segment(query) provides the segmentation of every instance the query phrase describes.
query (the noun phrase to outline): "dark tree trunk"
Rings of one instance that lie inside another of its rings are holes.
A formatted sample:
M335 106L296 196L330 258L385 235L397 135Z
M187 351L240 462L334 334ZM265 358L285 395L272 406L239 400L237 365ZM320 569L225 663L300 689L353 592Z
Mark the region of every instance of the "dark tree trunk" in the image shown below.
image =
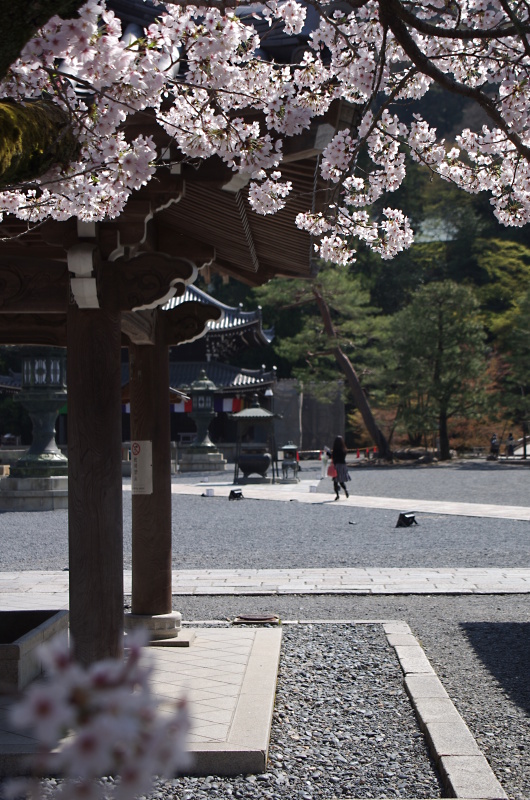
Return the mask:
M0 0L0 36L2 43L0 54L0 80L5 77L10 66L18 57L22 49L32 36L53 16L58 15L64 18L71 18L75 16L78 9L84 4L84 0L25 0L21 3L14 0Z
M451 458L447 422L447 415L445 411L440 411L439 416L439 429L440 451L440 460L448 460Z
M40 177L55 164L67 166L75 157L79 150L79 144L72 132L68 115L58 106L50 101L43 100L17 103L10 100L2 100L0 104L0 188L16 185Z
M370 406L351 361L342 350L338 343L337 335L333 325L328 304L317 288L313 285L313 292L323 320L326 333L336 341L333 350L336 361L347 380L353 395L355 403L362 416L366 429L377 447L379 456L386 459L391 459L392 454L386 438L375 422Z
M67 114L54 103L44 100L21 103L3 99L0 103L0 188L41 177L54 164L65 165L72 161L80 148L72 132ZM22 3L11 0L0 0L0 36L2 43L0 50L0 81L5 78L11 65L16 61L27 42L54 14L71 19L83 4L83 0L26 0Z

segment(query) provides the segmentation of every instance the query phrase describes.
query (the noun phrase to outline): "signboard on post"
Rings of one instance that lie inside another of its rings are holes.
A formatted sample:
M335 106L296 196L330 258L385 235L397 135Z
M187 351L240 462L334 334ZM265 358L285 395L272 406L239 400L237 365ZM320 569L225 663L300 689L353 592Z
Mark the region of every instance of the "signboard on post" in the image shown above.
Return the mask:
M132 495L147 495L153 493L152 462L152 442L147 440L140 441L136 440L131 442L131 463Z

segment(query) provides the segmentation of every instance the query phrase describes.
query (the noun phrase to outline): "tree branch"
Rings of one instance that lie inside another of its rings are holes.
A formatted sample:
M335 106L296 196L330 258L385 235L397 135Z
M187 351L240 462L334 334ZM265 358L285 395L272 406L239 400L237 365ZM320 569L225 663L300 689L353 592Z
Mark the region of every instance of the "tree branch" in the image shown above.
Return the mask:
M0 103L0 188L36 178L43 174L55 164L66 165L74 159L79 150L79 144L70 127L70 120L66 112L51 101L43 100L21 103L3 99Z
M490 98L480 90L458 82L440 70L428 57L423 54L412 38L405 24L401 18L402 6L399 0L379 0L380 18L381 24L386 24L404 51L416 67L424 74L432 78L435 82L451 92L472 99L480 106L499 129L503 131L507 138L524 158L530 162L530 147L524 144L519 135L510 128Z
M530 33L530 26L517 21L510 13L514 24L505 24L491 29L482 29L463 27L447 28L439 26L418 18L401 3L402 2L393 3L393 13L396 13L403 22L412 27L420 33L437 38L446 38L467 41L475 39L488 39L522 35L522 33ZM500 2L505 10L509 3Z
M10 66L19 56L22 49L32 36L56 14L66 19L75 16L79 8L84 4L84 0L26 0L22 3L11 0L0 0L0 40L2 44L0 51L0 80L4 79Z

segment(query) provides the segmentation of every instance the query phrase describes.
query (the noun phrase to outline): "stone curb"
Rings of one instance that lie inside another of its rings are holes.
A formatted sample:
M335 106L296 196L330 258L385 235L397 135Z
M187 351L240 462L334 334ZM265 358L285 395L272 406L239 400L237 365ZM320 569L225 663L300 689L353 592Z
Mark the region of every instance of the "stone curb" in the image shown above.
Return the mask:
M469 800L507 800L507 796L469 730L435 673L423 650L406 622L386 622L383 627L389 643L394 648L404 675L404 685L430 749L433 758L439 770L449 796Z

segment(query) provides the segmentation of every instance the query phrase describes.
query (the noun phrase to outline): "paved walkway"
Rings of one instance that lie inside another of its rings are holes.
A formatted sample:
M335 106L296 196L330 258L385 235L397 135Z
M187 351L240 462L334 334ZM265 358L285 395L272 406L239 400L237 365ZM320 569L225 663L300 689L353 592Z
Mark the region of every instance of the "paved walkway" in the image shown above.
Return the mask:
M398 595L405 594L501 594L530 593L530 569L476 568L449 569L367 568L311 569L174 570L172 581L173 595L231 595L334 594ZM2 610L68 608L68 572L25 571L0 573L0 606ZM124 571L124 591L128 596L131 592L131 570Z
M281 629L230 628L186 628L186 634L193 639L189 647L148 647L147 656L154 668L149 680L161 714L174 714L176 700L184 696L188 699L191 727L187 745L193 760L190 774L205 775L229 775L265 772L281 641ZM27 758L38 751L38 742L30 735L15 730L10 721L11 694L0 695L0 777L22 773Z
M185 569L172 571L173 595L233 595L324 594L498 594L530 593L530 568L441 568L437 569L409 568L343 568L278 569ZM349 506L413 511L427 513L530 521L530 507L357 496L335 502L328 486L321 486L317 480L305 480L295 484L247 484L239 487L245 498L308 503L329 503L331 507ZM68 608L68 571L22 571L18 572L0 572L0 609ZM207 493L227 497L234 486L225 480L197 480L190 477L189 481L180 481L172 483L172 494L200 495ZM127 569L124 573L124 591L128 596L131 592L131 571ZM124 491L130 491L130 484L124 483Z
M530 521L530 507L492 504L394 498L351 495L346 499L342 494L339 502L335 503L333 493L327 481L325 487L321 487L318 480L305 480L295 484L250 484L237 486L246 498L281 501L294 501L313 504L328 503L338 507L344 505L355 507L372 508L463 516L521 520ZM171 489L173 494L201 496L209 491L215 496L224 496L228 498L231 489L235 488L233 484L211 479L205 482L189 483L173 483ZM125 491L130 491L130 484L124 486Z

